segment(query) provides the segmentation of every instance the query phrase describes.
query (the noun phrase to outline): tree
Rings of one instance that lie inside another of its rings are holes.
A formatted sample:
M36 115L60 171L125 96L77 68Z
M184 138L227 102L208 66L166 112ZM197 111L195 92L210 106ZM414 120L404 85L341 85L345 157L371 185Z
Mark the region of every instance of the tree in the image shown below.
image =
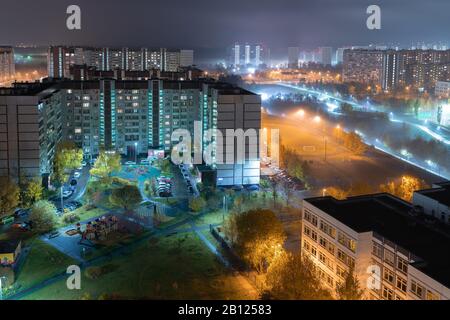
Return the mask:
M42 197L44 189L41 182L37 179L33 179L26 182L24 187L26 188L23 191L23 202L26 206L30 206L34 204L36 202L42 199Z
M400 181L391 181L386 184L380 185L380 191L389 193L401 198L406 201L411 201L413 196L414 191L428 188L428 185L424 181L412 176L407 175L400 177Z
M11 213L11 210L15 208L19 205L20 201L20 190L16 183L12 181L9 177L0 177L0 218L6 216Z
M94 164L93 168L90 171L91 175L98 177L105 183L109 183L111 180L112 173L116 172L121 170L121 157L119 153L113 152L101 151L97 159Z
M57 185L61 186L67 181L68 177L68 172L77 168L80 167L83 159L83 153L82 149L78 147L74 142L66 141L68 142L62 142L57 145L56 151L53 163L53 180Z
M332 298L330 292L323 288L316 268L313 262L306 256L302 257L299 253L289 253L284 251L280 253L268 269L266 280L267 291L266 294L270 299L285 300L319 300L326 299L328 300Z
M354 268L352 266L346 274L346 276L343 282L338 284L336 288L336 293L339 300L361 300L362 296L363 296L364 292L360 287L359 282L354 272Z
M189 200L189 208L194 212L198 212L202 211L205 207L206 205L206 201L200 196L196 197L195 197Z
M44 200L40 200L33 205L29 218L32 223L32 228L33 232L40 234L53 230L56 224L56 208L54 204L48 201Z
M348 195L348 191L338 187L329 187L325 189L326 191L326 195L331 196L339 200L342 200L347 198L349 194Z
M110 197L110 201L113 205L124 208L126 212L137 206L142 200L142 198L139 190L136 186L132 185L126 185L119 188L113 189Z
M225 232L233 243L232 245L238 254L247 264L256 269L257 273L262 273L271 262L277 252L281 249L285 239L285 236L282 225L273 212L269 210L251 210L246 212L232 215L227 218L226 228ZM229 230L231 230L235 233L231 235Z
M272 196L273 202L273 206L275 209L276 205L277 196L278 182L276 180L273 180L270 184L270 188Z

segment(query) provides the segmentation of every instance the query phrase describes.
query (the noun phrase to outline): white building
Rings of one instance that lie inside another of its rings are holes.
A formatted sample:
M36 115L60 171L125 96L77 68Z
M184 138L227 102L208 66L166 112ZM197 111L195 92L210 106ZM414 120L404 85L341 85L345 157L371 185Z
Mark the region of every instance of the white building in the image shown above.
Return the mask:
M304 199L303 206L302 254L308 255L317 266L325 287L334 292L338 283L342 282L350 267L354 267L355 272L366 299L403 300L450 300L450 236L435 230L415 216L415 212L412 205L389 194L377 194L350 198L345 200L337 200L331 197Z
M440 98L450 98L450 82L444 81L437 81L435 87L435 95Z
M433 185L433 188L414 192L413 199L413 204L420 207L424 213L433 217L441 221L442 222L450 224L450 182L446 182L444 183L440 183Z
M332 63L332 48L330 47L321 47L319 48L320 58L320 63L325 66L333 64Z
M235 44L233 48L233 59L234 65L235 67L240 66L240 46L239 44Z
M245 65L249 65L251 60L250 61L251 53L251 48L249 44L246 44L245 47L245 55L244 57Z
M299 47L289 47L288 50L288 68L298 68L299 58Z

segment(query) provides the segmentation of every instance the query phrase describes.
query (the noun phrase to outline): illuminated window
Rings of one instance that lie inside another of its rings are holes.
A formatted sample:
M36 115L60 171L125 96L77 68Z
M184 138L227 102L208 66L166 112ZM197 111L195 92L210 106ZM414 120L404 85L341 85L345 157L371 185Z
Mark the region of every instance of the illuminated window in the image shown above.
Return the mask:
M392 251L385 249L384 252L384 261L393 266L394 266L395 262L395 255Z
M384 299L389 300L393 300L394 297L393 290L389 289L390 288L383 287L383 292L382 294Z
M75 128L75 133L78 134L82 132L82 129L80 128Z
M394 282L395 275L394 272L386 268L385 267L383 274L383 279L389 283L393 284Z
M426 296L426 300L440 300L438 295L429 290L427 290Z
M415 294L417 296L421 298L423 297L424 289L423 287L414 280L412 280L411 283L411 292Z
M407 287L407 282L406 280L402 278L397 276L396 287L401 291L405 293L406 293Z
M399 257L397 259L397 268L401 271L406 274L407 272L408 266L408 262L406 260Z

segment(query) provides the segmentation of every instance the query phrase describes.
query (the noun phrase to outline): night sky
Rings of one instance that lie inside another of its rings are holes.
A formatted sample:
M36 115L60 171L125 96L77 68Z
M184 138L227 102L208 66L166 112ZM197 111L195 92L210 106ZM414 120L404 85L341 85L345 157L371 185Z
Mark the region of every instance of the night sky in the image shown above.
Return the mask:
M14 44L22 43L42 45L61 44L112 46L155 46L195 48L222 48L236 42L261 42L271 47L278 48L297 45L307 48L323 45L336 47L344 45L362 45L374 43L409 45L419 41L448 43L450 39L450 0L444 0L287 0L120 0L2 0L0 15L0 44ZM69 4L78 4L82 11L82 31L68 31L65 26L66 9ZM369 31L366 27L366 7L371 4L379 4L382 9L382 31Z

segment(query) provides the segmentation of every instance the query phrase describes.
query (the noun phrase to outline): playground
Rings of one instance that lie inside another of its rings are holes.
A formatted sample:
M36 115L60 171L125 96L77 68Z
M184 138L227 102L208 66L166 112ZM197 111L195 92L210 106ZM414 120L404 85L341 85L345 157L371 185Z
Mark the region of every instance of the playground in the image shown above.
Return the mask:
M41 240L57 249L72 258L81 262L92 258L97 250L101 249L103 255L106 251L115 247L122 242L128 239L138 235L145 230L142 226L123 216L111 214L109 214L80 223L78 223L74 226L70 226L59 229L60 233L58 237L50 238L45 235L41 236Z

